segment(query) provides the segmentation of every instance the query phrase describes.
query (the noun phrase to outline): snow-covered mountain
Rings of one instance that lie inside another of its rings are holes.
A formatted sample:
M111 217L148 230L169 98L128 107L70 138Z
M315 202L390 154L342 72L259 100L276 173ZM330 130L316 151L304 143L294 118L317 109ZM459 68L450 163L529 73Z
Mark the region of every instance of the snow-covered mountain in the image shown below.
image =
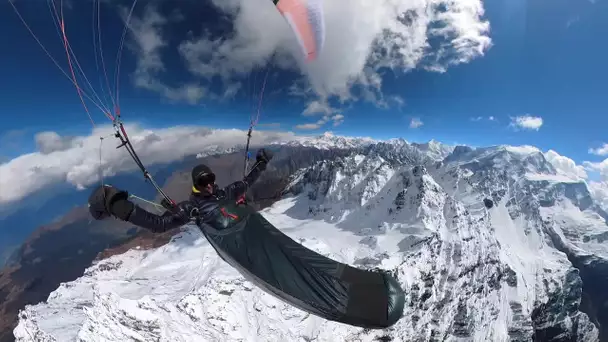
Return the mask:
M330 132L327 132L319 136L297 136L294 140L286 141L277 141L276 144L279 145L294 146L298 147L302 146L307 147L311 147L319 149L349 149L358 148L379 142L371 138L361 137L351 137L337 136Z
M582 178L563 165L565 160L530 147L499 146L486 148L450 147L435 142L419 146L399 139L383 142L351 140L327 136L302 142L311 148L352 148L351 155L323 161L292 174L287 196L262 212L270 222L300 243L331 258L364 268L380 267L396 273L407 296L403 319L389 329L370 331L324 320L291 307L250 284L239 273L221 260L196 228L188 225L168 244L155 250L134 250L95 263L79 280L61 285L45 303L26 307L20 314L15 334L18 341L363 341L596 341L607 337L608 259L608 217Z
M415 147L424 152L430 157L436 159L442 159L448 156L454 150L455 146L447 145L434 140L432 140L426 143L412 143Z

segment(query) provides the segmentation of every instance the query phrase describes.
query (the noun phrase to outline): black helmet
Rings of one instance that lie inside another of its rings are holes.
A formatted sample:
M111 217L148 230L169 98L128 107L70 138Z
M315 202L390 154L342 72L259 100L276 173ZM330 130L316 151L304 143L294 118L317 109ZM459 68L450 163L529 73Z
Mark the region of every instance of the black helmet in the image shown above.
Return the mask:
M192 173L192 180L193 186L199 190L202 190L206 185L215 183L215 175L209 167L203 164L199 164L193 168Z

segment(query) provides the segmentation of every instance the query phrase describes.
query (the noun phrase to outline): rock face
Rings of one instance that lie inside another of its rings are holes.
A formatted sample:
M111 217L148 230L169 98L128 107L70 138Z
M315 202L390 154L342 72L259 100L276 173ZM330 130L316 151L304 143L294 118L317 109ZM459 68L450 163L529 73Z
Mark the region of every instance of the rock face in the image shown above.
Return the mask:
M370 331L320 319L287 305L253 286L217 256L195 227L188 226L165 245L146 251L133 249L93 264L78 280L62 284L44 303L28 306L19 314L19 323L14 333L18 340L77 341L124 340L187 341L207 340L245 341L255 335L264 340L281 341L594 341L605 340L608 323L606 315L608 264L606 213L594 202L585 183L573 177L567 177L535 149L502 146L476 149L465 147L443 147L439 144L413 145L401 140L385 142L349 141L338 148L329 146L332 137L324 137L321 149L308 144L314 162L277 161L276 179L270 174L265 187L283 181L269 192L281 194L282 199L261 211L268 220L303 245L330 257L363 268L384 268L397 276L407 296L403 318L388 330Z

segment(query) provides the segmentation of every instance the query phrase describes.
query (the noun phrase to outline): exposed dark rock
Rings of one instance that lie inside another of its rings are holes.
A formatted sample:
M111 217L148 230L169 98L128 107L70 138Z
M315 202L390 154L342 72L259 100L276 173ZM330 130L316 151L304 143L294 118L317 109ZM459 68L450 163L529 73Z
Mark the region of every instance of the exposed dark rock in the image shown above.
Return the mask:
M581 292L580 293L580 311L586 314L591 322L599 329L599 335L600 341L608 341L608 290L608 261L604 259L592 255L588 256L580 256L571 251L566 244L562 242L560 237L549 227L545 227L545 231L549 234L553 243L557 249L565 253L572 264L577 270L577 276L580 281Z
M561 287L550 294L548 302L537 305L531 315L534 328L533 340L538 341L565 342L578 341L579 330L582 332L589 329L588 318L578 310L582 291L582 281L578 274L578 270L572 268L567 274Z
M393 340L392 336L388 335L383 335L378 337L374 340L381 342L389 342L393 341Z
M608 341L608 261L599 257L591 256L581 256L577 257L573 256L569 258L575 267L578 267L580 276L582 280L582 297L580 310L588 315L590 319L599 329L600 337L600 341Z
M504 189L500 189L496 191L495 190L492 194L491 193L493 202L500 202L501 199L505 196L506 192L506 190Z
M405 191L407 190L401 190L397 195L393 203L396 209L397 210L401 210L405 204Z
M533 333L533 329L531 320L526 317L523 313L522 305L518 302L511 302L509 303L512 313L512 318L511 323L508 328L508 333L511 341L516 342L527 342L531 340Z
M506 281L508 285L512 287L516 287L517 285L517 275L509 266L505 266L504 272Z
M366 236L368 237L363 237L359 242L360 244L368 246L371 248L376 248L377 244L377 238L373 236Z
M370 267L374 267L380 265L382 261L382 259L375 258L371 257L366 257L364 258L356 259L354 263L354 264L362 266L366 268Z
M471 319L468 317L467 308L465 304L461 302L458 307L456 315L454 317L451 331L452 335L463 338L470 337L472 331L473 325Z
M412 168L412 173L415 177L419 177L423 175L427 174L427 172L426 167L425 167L421 165L417 165Z

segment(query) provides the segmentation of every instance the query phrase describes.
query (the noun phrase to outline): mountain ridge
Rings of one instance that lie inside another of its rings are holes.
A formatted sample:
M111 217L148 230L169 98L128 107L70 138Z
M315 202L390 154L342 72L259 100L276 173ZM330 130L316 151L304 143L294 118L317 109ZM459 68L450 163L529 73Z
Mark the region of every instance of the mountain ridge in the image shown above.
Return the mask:
M121 339L136 334L167 340L189 340L188 334L194 333L212 339L218 331L234 340L242 340L245 331L277 332L281 338L330 340L331 334L368 341L376 338L415 340L469 339L474 340L514 340L593 341L604 335L606 321L600 310L585 302L579 310L584 297L606 300L584 282L579 273L590 279L606 279L601 266L607 255L600 242L607 230L605 218L585 182L574 177L559 178L561 172L538 150L500 146L478 149L460 146L428 149L431 145L419 147L402 140L370 143L367 139L351 145L327 135L322 137L321 149L328 151L348 146L348 152L317 161L293 172L282 199L262 211L270 221L308 247L334 258L363 267L381 267L397 273L409 298L405 316L396 326L384 331L364 331L311 318L262 294L221 263L196 236L196 228L190 227L150 253L161 257L164 251L182 249L188 253L204 253L199 265L209 274L230 276L186 278L199 287L181 291L173 300L154 292L127 299L119 286L106 292L95 290L93 298L80 299L63 286L52 294L47 304L28 306L21 314L15 333L20 341L28 341L29 333L49 336L49 317L44 315L49 305L62 310L85 299L94 306L72 329L81 340L92 341L99 339L90 332ZM119 254L91 266L73 285L89 281L92 272L111 280L112 276L101 271L107 263L122 264L114 269L116 278L129 269ZM203 309L207 299L219 307L252 307L246 323L227 324L230 314L212 313ZM132 250L123 255L144 263L131 265L145 274L156 274L154 262L146 262L146 252ZM142 317L129 317L126 325L116 321L125 318L117 308L127 303L143 307ZM170 312L189 312L184 316L165 324L158 320L162 306ZM316 328L303 328L304 335L289 328L294 319L302 319ZM106 335L109 326L127 335ZM103 325L96 325L91 317L106 317ZM154 325L151 331L138 331L143 323ZM154 323L140 320L146 315L157 317ZM197 329L191 325L202 320L206 323ZM352 245L338 244L339 239L350 241ZM580 222L585 222L585 230L576 228ZM119 315L118 319L110 319L109 312ZM189 331L182 335L173 326ZM231 295L220 294L226 286ZM313 138L307 146L316 149ZM196 258L187 261L195 268ZM595 267L583 267L595 260ZM488 208L485 200L491 200L492 207ZM270 315L270 320L259 315Z

